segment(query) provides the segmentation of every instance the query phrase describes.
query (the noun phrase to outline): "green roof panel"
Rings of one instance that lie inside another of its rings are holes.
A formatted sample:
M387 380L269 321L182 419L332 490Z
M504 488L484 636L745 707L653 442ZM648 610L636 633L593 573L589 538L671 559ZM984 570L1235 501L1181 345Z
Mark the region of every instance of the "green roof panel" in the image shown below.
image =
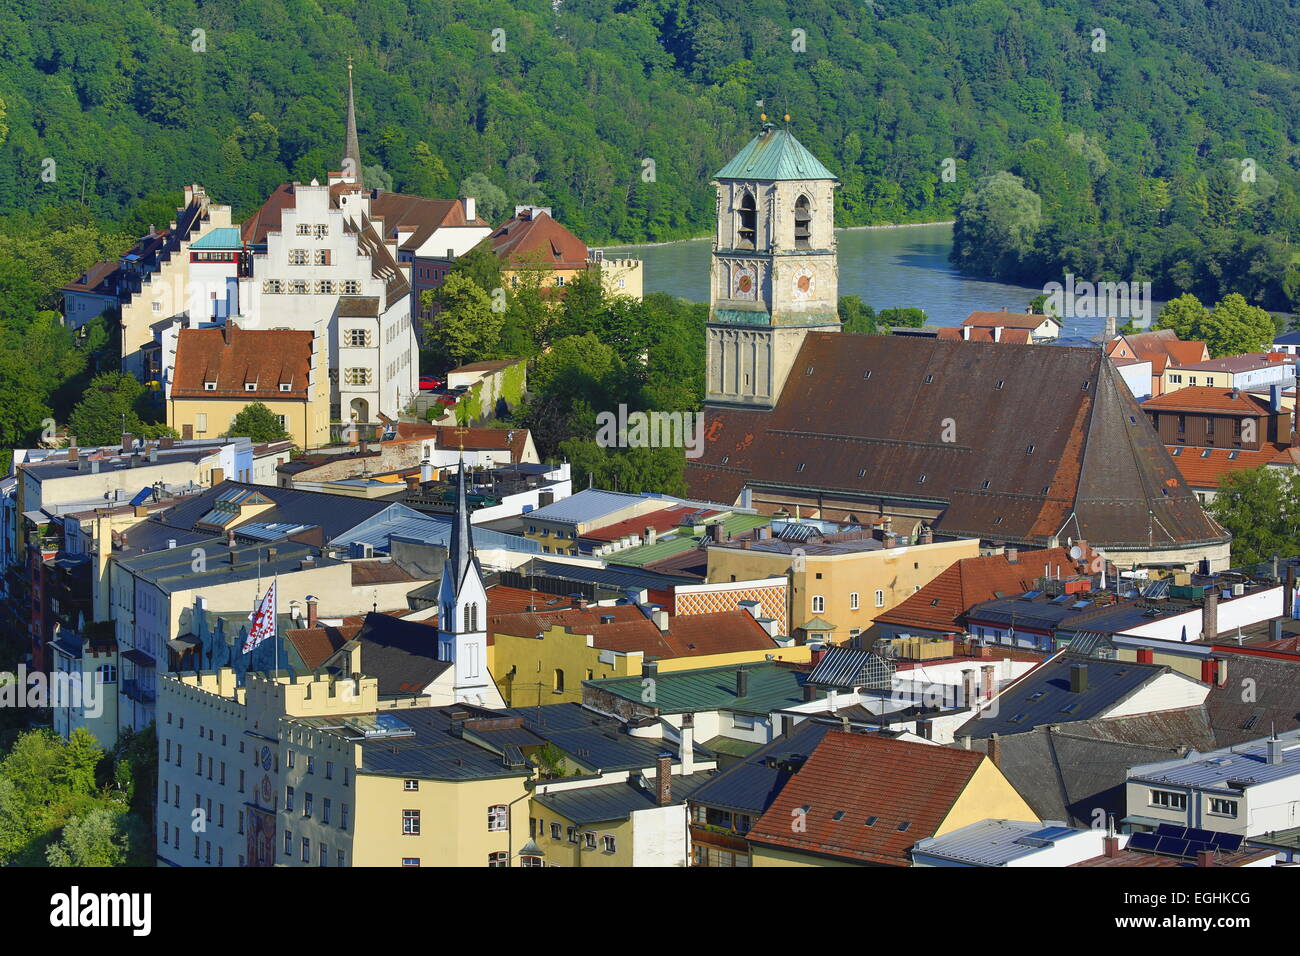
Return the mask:
M757 135L716 174L715 178L771 181L792 180L838 180L835 176L786 129L778 129L770 124L765 124L764 129Z

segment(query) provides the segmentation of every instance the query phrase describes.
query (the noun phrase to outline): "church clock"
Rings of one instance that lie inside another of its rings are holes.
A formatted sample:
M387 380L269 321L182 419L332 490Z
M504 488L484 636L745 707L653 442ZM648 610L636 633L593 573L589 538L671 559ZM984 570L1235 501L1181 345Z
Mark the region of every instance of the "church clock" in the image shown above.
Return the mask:
M813 271L807 267L803 267L796 270L792 278L792 298L797 301L803 301L813 297L815 290L815 277Z

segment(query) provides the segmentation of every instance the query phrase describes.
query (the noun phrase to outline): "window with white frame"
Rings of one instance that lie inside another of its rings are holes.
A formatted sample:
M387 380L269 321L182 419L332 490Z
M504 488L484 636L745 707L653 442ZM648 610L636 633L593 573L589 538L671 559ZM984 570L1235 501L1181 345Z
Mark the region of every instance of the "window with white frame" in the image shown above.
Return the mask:
M1178 810L1185 810L1187 805L1187 797L1185 793L1152 789L1150 793L1150 805L1159 808Z
M850 610L858 610L860 606L858 592L852 592L850 595Z
M312 225L304 223L299 223L296 227L296 234L300 236L307 236L311 234Z
M308 250L304 249L290 249L288 255L288 260L290 265L300 266L304 266L308 264Z
M1210 798L1210 812L1213 814L1232 817L1236 817L1238 812L1238 801L1234 800L1219 798Z
M603 837L603 846L604 852L612 854L616 852L616 840L614 836L607 835Z
M420 835L420 811L417 809L403 809L402 828L403 835Z
M367 386L371 384L372 380L372 370L367 368L349 368L345 369L344 378L345 384L352 386Z
M824 613L825 609L825 598L821 595L814 595L811 599L811 605L812 613L817 614Z
M883 607L885 602L885 593L883 589L877 589L875 592L875 606L878 608Z
M342 285L344 295L356 295L360 294L360 283L356 280L345 280Z
M304 295L309 293L309 284L304 280L292 280L289 284L289 292L292 294Z
M345 337L346 344L350 347L369 347L371 344L371 330L362 328L355 328L346 330Z
M331 264L330 250L326 249L319 249L314 252L314 264L320 266L327 266Z
M331 280L320 280L317 284L317 290L319 294L327 295L331 295L335 294L335 283Z
M508 807L505 805L492 805L488 811L488 830L494 832L508 830Z

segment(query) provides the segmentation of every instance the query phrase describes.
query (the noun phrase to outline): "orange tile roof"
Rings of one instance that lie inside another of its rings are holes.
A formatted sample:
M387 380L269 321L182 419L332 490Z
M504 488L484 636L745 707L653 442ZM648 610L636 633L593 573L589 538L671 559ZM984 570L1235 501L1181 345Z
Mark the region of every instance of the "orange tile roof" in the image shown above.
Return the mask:
M918 841L933 836L965 790L986 755L979 752L903 741L876 734L858 734L829 730L747 835L751 843L851 860L859 863L910 866L909 849ZM797 831L790 822L798 817L804 826Z
M1059 566L1064 574L1073 574L1076 569L1065 548L1019 552L1017 563L1012 564L1001 554L960 559L898 605L876 618L877 623L946 631L961 631L960 618L975 604L996 598L997 594L1017 594L1032 589L1047 565L1054 569Z
M237 398L249 401L265 399L286 400L305 400L309 398L309 378L314 334L309 331L274 330L245 330L229 324L223 328L205 329L181 329L178 335L171 398ZM216 382L215 390L205 390L204 382ZM256 389L251 391L246 388L247 383L256 383ZM289 384L290 391L281 391L280 384Z
M429 425L417 423L399 422L397 426L397 436L392 442L400 442L433 438L437 447L442 449L489 450L510 450L513 464L520 461L525 450L529 436L528 429L518 428L508 429Z
M341 626L323 625L313 628L289 629L284 632L286 640L290 641L298 652L306 667L313 669L320 667L345 643L355 638L362 628L360 623L350 624L346 623Z
M1267 443L1257 450L1191 447L1178 445L1165 445L1188 487L1206 489L1217 489L1223 476L1232 472L1246 470L1267 465L1293 467L1300 465L1300 449L1276 443Z
M1195 860L1181 857L1162 856L1152 853L1133 851L1125 849L1110 857L1101 855L1069 865L1073 867L1167 868L1174 867L1191 867L1197 865ZM1275 856L1275 850L1247 848L1231 852L1215 852L1212 867L1240 867Z
M1241 390L1208 386L1187 386L1165 394L1148 399L1142 403L1142 409L1201 412L1210 411L1248 415L1267 414L1270 410L1267 402Z

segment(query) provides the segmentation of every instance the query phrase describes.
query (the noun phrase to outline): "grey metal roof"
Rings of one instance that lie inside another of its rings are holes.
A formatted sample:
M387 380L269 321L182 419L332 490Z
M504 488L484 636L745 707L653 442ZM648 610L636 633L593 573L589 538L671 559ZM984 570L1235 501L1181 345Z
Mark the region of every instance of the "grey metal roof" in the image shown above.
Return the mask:
M645 500L644 496L596 489L584 489L566 498L528 513L527 519L553 521L577 524L596 520Z
M449 546L452 530L451 516L430 516L400 504L393 506L403 510L379 514L329 541L334 546L350 545L355 542L369 544L376 550L388 551L393 538L416 543L435 544L445 547ZM475 526L473 531L476 547L483 549L498 549L537 554L542 550L538 543L519 536L490 530Z
M343 563L321 555L319 549L295 542L282 541L274 545L256 544L229 548L223 538L209 538L198 543L206 557L203 570L195 571L193 550L190 546L159 550L118 558L119 566L168 593L193 590L204 586L260 577L268 583L277 573L287 573L298 570L302 561L310 556L320 566Z
M1090 719L1100 716L1156 678L1166 673L1175 673L1168 666L1082 657L1067 653L1061 653L1043 663L1003 690L996 699L997 706L987 709L962 725L957 734L984 738L996 733L1004 735L1022 733L1040 724L1057 724ZM1087 688L1079 693L1071 691L1071 668L1077 665L1087 667Z
M1280 763L1269 763L1267 759L1267 739L1201 754L1192 754L1180 760L1133 766L1129 779L1181 786L1214 789L1241 789L1229 786L1229 782L1254 785L1286 779L1300 774L1300 731L1291 731L1277 735L1284 742Z
M620 566L599 567L553 562L534 559L527 568L519 569L521 573L557 578L578 582L601 585L618 590L635 589L663 589L680 585L684 582L680 575L669 575Z
M539 707L507 709L501 713L522 717L527 728L556 746L578 763L595 770L633 770L654 767L660 753L669 752L679 759L677 743L667 739L634 737L626 733L623 724L617 719L590 710L575 702ZM694 749L697 759L709 759L709 752L697 745Z
M633 812L652 808L658 805L654 794L632 781L536 794L533 800L576 824L590 824L626 820ZM716 772L709 770L686 775L674 775L671 780L672 804L680 804L706 782L716 776Z
M912 850L913 854L923 854L955 862L978 866L1003 866L1011 861L1031 855L1065 838L1089 832L1085 829L1071 827L1059 821L1046 821L1040 822L987 819L960 828L938 837L927 838L917 842Z
M797 725L790 734L780 736L704 784L693 793L691 801L721 808L746 812L756 817L766 811L792 775L790 762L807 758L820 742L827 731L838 728L840 724L806 720Z

